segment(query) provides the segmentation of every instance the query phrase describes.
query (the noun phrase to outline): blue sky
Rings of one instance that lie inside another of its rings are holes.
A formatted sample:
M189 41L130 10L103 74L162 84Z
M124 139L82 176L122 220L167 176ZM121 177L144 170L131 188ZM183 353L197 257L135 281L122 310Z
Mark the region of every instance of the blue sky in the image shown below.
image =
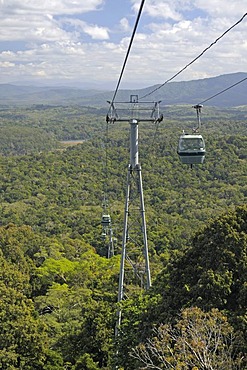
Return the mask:
M52 85L57 84L64 84L83 88L114 89L118 79L141 1L135 0L0 0L0 61L1 83L36 84ZM140 21L120 88L136 88L145 87L164 82L176 73L198 55L228 28L242 17L247 11L247 0L146 0ZM243 21L215 45L201 58L184 72L177 77L176 81L213 77L221 74L247 71L247 16Z

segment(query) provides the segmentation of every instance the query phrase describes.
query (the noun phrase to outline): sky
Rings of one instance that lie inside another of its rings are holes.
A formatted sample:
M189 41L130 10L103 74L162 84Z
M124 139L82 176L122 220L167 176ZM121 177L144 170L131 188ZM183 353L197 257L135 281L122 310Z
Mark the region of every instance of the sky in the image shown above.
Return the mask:
M118 81L140 6L141 0L0 0L0 83L43 85L61 85L74 86L84 89L93 88L103 90L114 90ZM146 0L119 89L132 88L141 88L163 83L195 58L247 12L247 0ZM224 74L239 72L247 72L247 16L243 21L229 32L213 46L198 60L177 77L173 81L185 81L213 77Z

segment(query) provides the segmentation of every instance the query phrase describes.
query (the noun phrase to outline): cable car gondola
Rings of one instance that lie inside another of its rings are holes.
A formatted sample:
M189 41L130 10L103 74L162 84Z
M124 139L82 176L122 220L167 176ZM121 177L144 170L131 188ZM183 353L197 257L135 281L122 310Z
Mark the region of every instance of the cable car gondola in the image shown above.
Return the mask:
M203 138L202 135L198 134L182 134L179 140L177 152L179 156L182 163L185 164L200 164L204 162L206 150L205 149L205 143Z
M103 214L102 218L101 223L103 227L107 227L110 226L111 222L111 218L109 214Z

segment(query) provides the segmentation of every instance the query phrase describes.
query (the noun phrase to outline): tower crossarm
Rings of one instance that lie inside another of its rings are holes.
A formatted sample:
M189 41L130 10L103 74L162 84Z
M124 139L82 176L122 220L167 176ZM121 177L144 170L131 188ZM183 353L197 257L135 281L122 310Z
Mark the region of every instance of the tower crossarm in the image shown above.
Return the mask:
M152 101L138 102L138 95L131 95L130 101L122 101L114 102L114 104L109 101L110 107L108 112L106 116L106 121L111 123L120 122L128 122L132 119L136 119L138 123L142 121L143 122L160 122L163 120L163 116L160 112L159 106L161 101L156 102Z

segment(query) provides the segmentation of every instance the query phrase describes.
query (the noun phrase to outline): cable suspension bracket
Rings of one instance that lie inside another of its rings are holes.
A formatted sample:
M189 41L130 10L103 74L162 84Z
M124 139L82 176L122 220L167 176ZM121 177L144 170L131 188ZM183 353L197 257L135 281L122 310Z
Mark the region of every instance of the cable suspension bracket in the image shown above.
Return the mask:
M199 132L199 131L201 127L201 110L203 106L202 104L199 104L195 105L192 107L196 109L197 117L198 126L192 130L194 131L192 132Z

